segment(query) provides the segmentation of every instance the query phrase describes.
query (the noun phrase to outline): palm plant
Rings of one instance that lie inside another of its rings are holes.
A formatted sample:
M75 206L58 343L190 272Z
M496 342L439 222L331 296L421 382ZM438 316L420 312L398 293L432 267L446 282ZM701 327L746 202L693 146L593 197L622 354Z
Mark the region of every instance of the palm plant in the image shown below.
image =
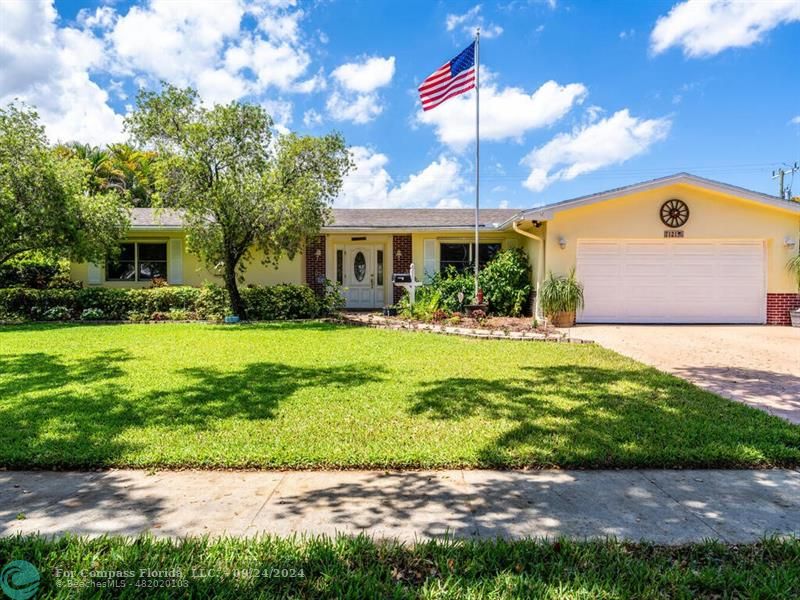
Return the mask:
M156 157L154 152L138 150L126 144L112 144L108 149L118 178L115 184L122 190L127 192L135 206L150 206L152 193L154 193L155 181L154 165Z
M72 155L82 160L88 165L89 177L89 191L92 193L97 193L111 189L118 188L118 181L120 173L114 166L111 155L108 151L88 144L73 143L66 146Z
M798 287L800 290L800 254L794 256L788 261L787 266L788 270L797 278L798 282Z
M800 293L800 254L798 254L789 259L787 266L788 270L797 278L798 290ZM800 309L795 309L794 311L790 311L790 319L793 326L800 326Z
M557 276L551 270L543 283L539 295L540 305L544 314L553 321L555 326L574 326L576 312L584 307L584 292L583 285L576 279L574 267L567 276Z

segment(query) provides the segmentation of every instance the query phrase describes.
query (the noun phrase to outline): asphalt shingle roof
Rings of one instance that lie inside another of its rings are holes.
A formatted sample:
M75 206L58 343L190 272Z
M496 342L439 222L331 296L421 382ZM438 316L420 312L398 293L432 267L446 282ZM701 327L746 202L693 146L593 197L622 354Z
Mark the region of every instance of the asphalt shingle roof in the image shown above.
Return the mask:
M468 209L334 209L332 227L337 228L341 227L354 229L363 228L385 228L389 229L431 227L456 228L469 228L474 226L474 210ZM177 228L182 226L181 211L169 209L158 210L151 208L133 208L132 215L132 227L154 227ZM486 209L480 211L480 224L491 228L496 224L501 224L521 211L517 209Z
M415 228L424 227L467 228L474 227L474 209L334 209L331 227L366 228L374 227L387 228ZM480 211L480 224L486 226L500 225L521 211L517 209L485 209Z
M182 211L171 209L163 209L159 210L152 208L133 208L131 212L131 223L132 227L157 227L178 228L183 226Z

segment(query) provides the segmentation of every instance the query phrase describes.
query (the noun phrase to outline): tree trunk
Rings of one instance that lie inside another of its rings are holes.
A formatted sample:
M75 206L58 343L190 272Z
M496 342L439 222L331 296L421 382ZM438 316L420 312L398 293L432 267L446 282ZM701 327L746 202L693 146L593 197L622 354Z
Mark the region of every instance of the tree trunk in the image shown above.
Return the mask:
M226 258L225 265L225 272L224 277L226 288L229 294L233 314L237 316L242 320L246 320L246 311L240 294L238 288L236 277L236 262L229 258Z

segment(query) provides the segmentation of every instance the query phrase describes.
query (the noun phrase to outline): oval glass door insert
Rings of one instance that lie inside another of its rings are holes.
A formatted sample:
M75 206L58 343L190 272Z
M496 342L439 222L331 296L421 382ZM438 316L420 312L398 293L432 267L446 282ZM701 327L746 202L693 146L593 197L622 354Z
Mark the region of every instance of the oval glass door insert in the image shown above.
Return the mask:
M354 257L354 275L356 280L360 282L364 280L366 273L367 268L366 261L364 254L359 250Z

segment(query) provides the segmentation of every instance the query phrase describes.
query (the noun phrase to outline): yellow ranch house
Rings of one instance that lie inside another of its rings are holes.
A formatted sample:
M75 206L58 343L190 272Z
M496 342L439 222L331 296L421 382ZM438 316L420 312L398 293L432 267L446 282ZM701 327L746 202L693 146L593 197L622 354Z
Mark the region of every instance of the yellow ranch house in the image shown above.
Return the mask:
M334 209L332 222L292 260L283 259L276 268L252 261L244 277L247 283L263 285L282 283L306 284L319 292L326 278L341 283L349 309L374 309L397 302L405 291L393 284L392 274L408 274L413 263L420 280L448 266L467 267L476 259L483 265L501 249L520 247L528 254L534 290L549 271L564 275L574 267L585 288L586 304L577 321L585 323L760 323L789 325L789 311L800 306L797 281L786 268L787 260L799 251L800 203L687 174L679 174L528 209L487 209L480 212L480 247L474 248L474 211L469 209ZM221 283L219 275L208 271L187 249L179 212L133 209L131 230L117 261L103 265L73 263L71 276L88 286L147 287L154 276L164 277L170 284L198 286L208 281Z

